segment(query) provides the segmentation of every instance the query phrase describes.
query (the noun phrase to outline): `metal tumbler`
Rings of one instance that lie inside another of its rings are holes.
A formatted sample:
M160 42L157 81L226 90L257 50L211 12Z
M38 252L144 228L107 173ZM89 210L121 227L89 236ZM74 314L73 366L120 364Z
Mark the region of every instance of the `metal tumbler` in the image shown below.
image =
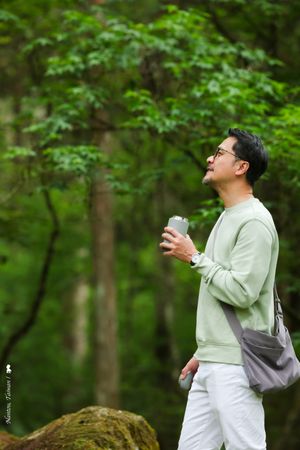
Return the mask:
M188 230L189 224L189 223L188 219L180 216L175 215L170 218L169 218L167 227L168 226L171 227L175 229L184 236L186 236ZM167 240L165 238L163 242L170 242ZM168 251L165 249L163 249L163 251Z

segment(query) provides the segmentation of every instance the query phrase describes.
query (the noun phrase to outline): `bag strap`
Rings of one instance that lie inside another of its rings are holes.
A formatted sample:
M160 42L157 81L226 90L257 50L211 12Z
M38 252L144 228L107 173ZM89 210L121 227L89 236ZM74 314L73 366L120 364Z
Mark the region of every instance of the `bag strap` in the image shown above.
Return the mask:
M243 333L243 329L239 320L236 314L234 307L220 300L221 305L224 313L233 332L237 339L239 343L241 343L242 333ZM283 318L283 313L281 303L277 291L276 283L274 282L273 292L274 302L274 331L276 335L278 331L278 320L275 318Z
M223 310L229 324L235 336L240 344L241 344L243 329L239 320L236 315L234 308L230 305L223 302L219 300L221 304Z
M282 319L283 317L283 312L282 308L281 301L279 298L277 290L276 283L274 282L273 292L274 298L274 313L275 317L278 316L280 316Z

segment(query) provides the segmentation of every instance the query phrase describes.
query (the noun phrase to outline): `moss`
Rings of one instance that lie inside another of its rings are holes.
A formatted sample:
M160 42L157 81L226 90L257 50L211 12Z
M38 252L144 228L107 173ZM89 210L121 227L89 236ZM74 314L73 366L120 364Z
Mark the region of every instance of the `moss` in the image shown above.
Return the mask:
M80 438L73 442L72 444L72 448L75 450L95 450L99 449L99 446L92 440L91 440L84 438Z
M154 431L142 416L139 416L129 412L94 406L90 406L72 414L65 415L36 431L15 442L9 444L2 449L5 450L91 450L158 450L159 448Z

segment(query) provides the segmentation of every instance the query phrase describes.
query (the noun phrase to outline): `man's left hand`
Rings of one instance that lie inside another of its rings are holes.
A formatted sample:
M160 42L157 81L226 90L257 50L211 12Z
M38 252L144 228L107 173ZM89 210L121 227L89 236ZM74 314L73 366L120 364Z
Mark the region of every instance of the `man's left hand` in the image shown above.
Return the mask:
M173 256L182 261L190 263L192 255L198 252L192 240L188 235L184 236L172 227L164 227L165 232L161 236L170 242L162 242L159 244L162 249L166 249L163 254L165 256Z

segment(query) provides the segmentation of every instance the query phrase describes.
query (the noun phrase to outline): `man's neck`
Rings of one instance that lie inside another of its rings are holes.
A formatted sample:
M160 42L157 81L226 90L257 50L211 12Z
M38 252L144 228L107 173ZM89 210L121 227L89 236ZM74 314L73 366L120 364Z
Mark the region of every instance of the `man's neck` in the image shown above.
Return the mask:
M224 203L224 207L227 208L232 207L238 204L251 198L253 198L253 191L250 185L244 188L238 187L238 189L221 189L223 188L218 189L218 193L220 197Z

